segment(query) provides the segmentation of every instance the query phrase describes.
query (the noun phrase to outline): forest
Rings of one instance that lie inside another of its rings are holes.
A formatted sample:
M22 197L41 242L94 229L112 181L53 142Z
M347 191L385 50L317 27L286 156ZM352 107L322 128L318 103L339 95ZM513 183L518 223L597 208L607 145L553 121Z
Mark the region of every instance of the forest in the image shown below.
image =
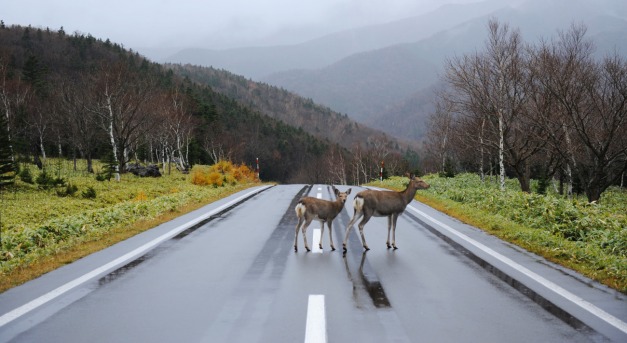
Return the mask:
M87 172L93 172L93 159L105 161L112 167L116 180L125 172L130 163L159 165L165 173L172 166L186 172L195 164L213 164L220 160L228 160L255 168L256 159L260 161L260 176L263 181L298 182L359 183L378 177L380 161L391 153L390 141L374 139L356 147L357 157L335 141L315 136L278 119L267 116L259 110L213 90L211 86L177 74L173 69L150 61L136 53L108 40L104 41L81 33L67 34L63 29L55 30L17 26L9 27L0 22L0 109L3 115L1 132L7 148L3 150L3 168L15 169L15 163L34 163L42 169L50 157L87 160ZM397 153L391 166L400 170L409 168L403 157ZM10 181L12 173L3 173L3 177ZM314 168L310 166L331 166L335 168Z
M571 196L573 192L586 194L589 202L596 202L610 185L623 186L627 167L627 60L614 51L600 61L593 57L595 47L592 41L586 38L586 26L574 24L566 30L559 32L558 39L537 44L526 44L521 38L519 31L493 19L488 26L488 39L483 50L446 60L443 80L446 87L437 96L437 109L431 118L427 148L432 162L439 170L453 173L457 170L476 171L483 179L487 173L499 174L499 181L503 190L506 177L510 175L518 180L522 191L530 193L530 178L541 180L545 190L550 180L559 180L559 193Z

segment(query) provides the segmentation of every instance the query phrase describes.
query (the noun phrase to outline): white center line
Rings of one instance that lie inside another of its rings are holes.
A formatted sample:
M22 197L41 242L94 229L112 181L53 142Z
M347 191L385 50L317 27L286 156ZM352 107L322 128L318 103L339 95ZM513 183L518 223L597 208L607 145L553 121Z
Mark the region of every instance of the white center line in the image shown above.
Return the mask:
M313 295L309 295L307 313L305 339L305 343L327 343L325 303L324 295Z
M315 229L313 230L312 247L312 253L322 253L322 251L319 246L318 242L320 241L321 231L321 229Z
M312 252L315 253L322 253L322 251L317 243L318 242L320 241L321 232L320 229L314 229L313 231L312 248ZM322 193L318 192L316 196L318 199L322 199ZM321 192L321 187L318 187L317 190Z

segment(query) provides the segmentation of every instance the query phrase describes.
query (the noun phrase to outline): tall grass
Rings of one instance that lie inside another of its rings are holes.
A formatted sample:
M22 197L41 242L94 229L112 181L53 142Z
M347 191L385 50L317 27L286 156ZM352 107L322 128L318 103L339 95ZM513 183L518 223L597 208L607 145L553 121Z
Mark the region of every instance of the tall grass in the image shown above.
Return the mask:
M231 164L227 162L222 163L221 178L228 181L219 187L193 184L191 176L174 171L159 178L143 178L130 174L124 174L120 182L112 181L97 181L95 175L83 172L74 171L72 161L55 160L46 167L46 172L53 178L62 179L63 183L43 188L41 184L24 182L18 177L14 186L4 191L0 211L2 211L0 257L0 275L7 278L15 269L26 268L33 263L62 252L82 243L105 238L111 231L132 227L134 223L153 219L168 213L173 213L192 204L204 204L253 185L253 178L236 178L223 170ZM28 169L35 180L42 173L33 165L21 165L22 170ZM85 165L79 165L78 169L86 170ZM96 172L103 167L95 165ZM241 170L241 166L230 169Z
M592 204L588 203L585 197L565 198L552 191L545 195L521 192L515 180L508 180L506 190L502 193L495 182L482 182L476 174L460 174L453 178L443 178L436 175L428 175L423 178L432 186L427 190L417 192L417 199L501 238L570 268L578 271L587 276L627 293L627 190L615 187L604 192L599 202ZM394 189L403 189L407 182L405 178L395 177L371 184Z

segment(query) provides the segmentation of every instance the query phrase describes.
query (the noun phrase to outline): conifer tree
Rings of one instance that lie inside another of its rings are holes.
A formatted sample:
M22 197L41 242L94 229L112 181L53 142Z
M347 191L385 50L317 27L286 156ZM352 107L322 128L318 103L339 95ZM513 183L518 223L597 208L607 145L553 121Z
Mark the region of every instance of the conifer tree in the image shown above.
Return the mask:
M13 183L15 178L16 170L14 160L12 154L11 154L9 138L7 128L7 124L6 117L0 115L0 188L3 188L8 185Z

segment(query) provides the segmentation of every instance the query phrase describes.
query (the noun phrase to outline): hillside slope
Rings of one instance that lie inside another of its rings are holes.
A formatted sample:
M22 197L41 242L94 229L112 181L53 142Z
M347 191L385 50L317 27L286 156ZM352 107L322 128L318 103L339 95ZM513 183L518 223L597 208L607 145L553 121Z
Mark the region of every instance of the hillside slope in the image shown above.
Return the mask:
M382 132L358 123L349 118L344 114L333 111L329 108L315 104L311 99L304 98L282 89L262 83L255 82L227 71L210 68L188 65L166 64L174 73L198 83L209 86L214 90L268 116L281 121L293 127L298 128L320 139L339 144L347 149L351 149L358 145L365 147L372 140L387 140L391 151L403 152L408 148L415 150L419 148L416 142L406 141L400 141Z
M324 182L326 175L322 167L316 174L307 172L312 164L323 159L333 142L317 138L280 120L272 118L206 86L188 81L157 64L123 48L117 44L76 33L72 35L29 27L12 26L0 28L0 83L0 93L4 101L0 101L0 112L8 116L14 157L18 160L34 162L49 157L108 158L112 153L111 143L106 116L92 114L101 107L103 96L115 93L109 100L120 104L120 111L111 116L116 137L133 141L119 150L134 161L159 163L165 152L176 148L167 144L173 133L166 124L182 112L169 109L168 99L178 92L184 119L189 116L190 134L184 137L190 146L178 156L187 155L190 165L215 163L215 151L237 163L242 163L254 167L256 157L262 162L261 179L283 182ZM108 75L117 75L123 81L116 84ZM115 68L121 68L126 72L117 74ZM107 88L97 88L101 81ZM151 99L142 102L132 99Z

